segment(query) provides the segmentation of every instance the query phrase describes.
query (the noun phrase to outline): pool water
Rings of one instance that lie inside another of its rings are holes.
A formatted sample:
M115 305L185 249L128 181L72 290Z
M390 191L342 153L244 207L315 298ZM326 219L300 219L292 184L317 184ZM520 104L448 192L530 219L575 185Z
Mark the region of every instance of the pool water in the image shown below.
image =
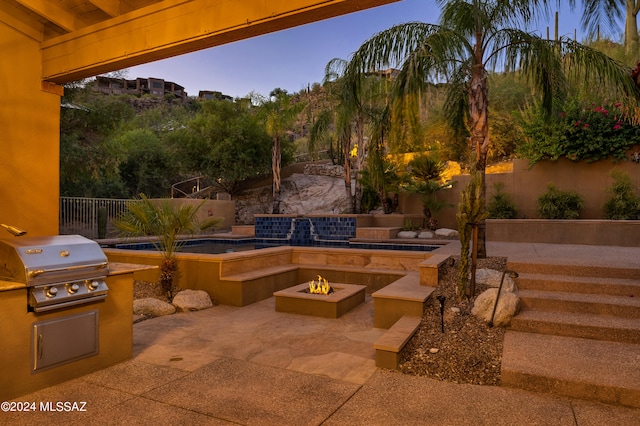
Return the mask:
M217 254L261 249L262 248L285 246L291 245L278 241L271 241L253 238L246 238L234 240L215 238L205 238L186 241L179 251L189 253ZM428 251L432 251L439 247L434 245L416 244L375 243L353 242L343 241L327 242L325 241L319 244L304 245L306 246L342 248L353 248L387 250ZM121 249L144 250L155 250L155 247L150 243L127 243L123 244L117 244L109 247Z

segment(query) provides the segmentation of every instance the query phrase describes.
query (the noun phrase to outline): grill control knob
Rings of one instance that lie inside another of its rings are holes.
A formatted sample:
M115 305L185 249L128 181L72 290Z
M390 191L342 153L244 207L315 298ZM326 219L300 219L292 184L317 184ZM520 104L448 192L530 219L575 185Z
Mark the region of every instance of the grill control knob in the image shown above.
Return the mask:
M89 290L95 290L99 287L100 283L97 281L88 281L88 286Z
M52 298L56 296L58 291L59 290L55 287L51 287L53 288L48 288L46 291L46 295L48 298Z
M79 289L79 288L78 284L73 284L69 286L68 287L68 292L71 294L76 293Z

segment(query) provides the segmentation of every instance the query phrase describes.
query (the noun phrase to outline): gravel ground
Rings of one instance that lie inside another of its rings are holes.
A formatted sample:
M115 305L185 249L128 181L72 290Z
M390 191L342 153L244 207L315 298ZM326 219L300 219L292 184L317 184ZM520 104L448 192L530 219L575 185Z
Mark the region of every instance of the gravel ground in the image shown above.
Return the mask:
M432 297L433 302L425 308L421 324L415 335L406 345L401 355L399 370L404 373L458 383L469 383L485 385L499 385L503 339L505 330L501 328L491 328L483 321L471 315L472 301L466 300L458 302L456 296L456 289L458 273L456 261L455 267L447 266ZM152 297L165 301L169 301L158 284L144 281L134 281L134 299ZM503 271L506 267L506 258L478 259L478 268L489 268ZM444 315L444 334L441 325L440 304L436 296L446 296ZM475 294L479 294L487 288L478 285ZM149 318L139 317L134 322L138 322ZM452 308L459 308L459 313L453 311Z
M483 321L471 315L472 300L457 301L456 290L458 273L456 261L455 267L447 266L432 297L433 302L425 308L422 321L415 335L408 343L401 354L399 369L403 373L427 377L457 383L468 383L486 385L499 385L503 341L505 330L499 327L491 328ZM489 268L503 271L506 267L506 258L478 259L478 268ZM445 296L444 319L444 334L442 330L440 304L436 296ZM487 288L478 284L475 295L482 293ZM457 308L460 312L454 312L451 308Z
M168 297L162 290L161 286L157 283L150 282L144 281L134 281L134 288L133 286L134 294L134 300L138 299L147 298L155 298L168 303Z

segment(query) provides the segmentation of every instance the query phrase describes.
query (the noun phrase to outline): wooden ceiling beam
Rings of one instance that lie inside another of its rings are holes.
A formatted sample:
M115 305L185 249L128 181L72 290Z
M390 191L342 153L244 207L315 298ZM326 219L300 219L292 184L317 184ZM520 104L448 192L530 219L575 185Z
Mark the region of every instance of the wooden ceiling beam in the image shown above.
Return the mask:
M43 42L42 46L43 68L43 79L59 84L203 49L236 41L398 1L394 0L233 0L171 0L157 3Z
M31 19L18 11L16 8L11 6L4 2L0 2L0 21L33 39L39 42L43 42L44 25L36 19Z
M96 6L110 16L115 17L123 13L130 11L126 6L127 5L120 0L89 0L89 2Z
M67 31L71 32L77 29L77 17L71 12L61 7L55 2L48 0L15 0L20 4L24 6L42 17L52 22Z

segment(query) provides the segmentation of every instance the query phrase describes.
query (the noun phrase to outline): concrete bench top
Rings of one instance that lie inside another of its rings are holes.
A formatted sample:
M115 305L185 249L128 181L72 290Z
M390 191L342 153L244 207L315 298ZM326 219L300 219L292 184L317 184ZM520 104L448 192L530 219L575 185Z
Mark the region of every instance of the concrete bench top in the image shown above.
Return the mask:
M379 290L373 293L371 297L378 298L397 299L401 300L416 301L424 302L431 294L434 290L434 287L424 286L420 285L420 274L412 273L401 278Z
M286 264L284 265L280 265L264 268L260 268L253 271L249 271L230 275L222 276L221 279L228 281L248 281L253 279L257 279L276 274L285 272L294 271L298 269L300 265L292 264Z
M374 349L397 353L401 351L404 346L414 334L421 322L421 317L404 315L374 343Z

